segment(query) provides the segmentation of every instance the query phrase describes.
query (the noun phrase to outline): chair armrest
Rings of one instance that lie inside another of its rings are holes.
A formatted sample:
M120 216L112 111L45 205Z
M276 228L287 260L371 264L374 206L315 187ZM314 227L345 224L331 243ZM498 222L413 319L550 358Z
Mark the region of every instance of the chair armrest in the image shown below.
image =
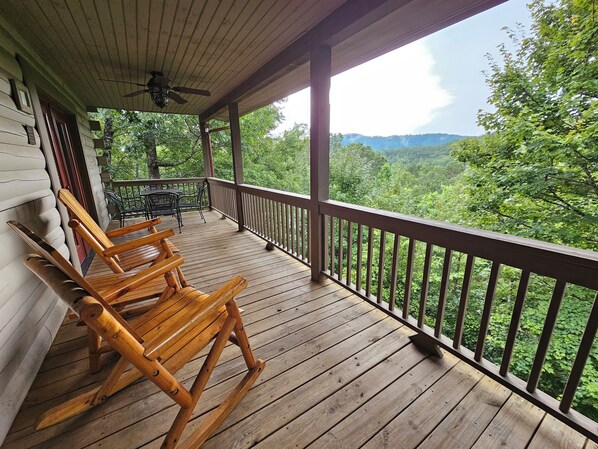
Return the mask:
M101 292L102 297L108 302L110 302L119 297L143 285L159 276L163 275L168 272L182 265L184 261L180 254L166 259L139 272L133 276L124 280L109 288Z
M236 276L215 292L210 295L206 298L187 305L160 328L159 332L154 335L142 337L145 339L144 346L145 347L144 356L150 360L154 360L158 358L163 350L171 346L179 339L183 337L188 331L215 313L243 290L247 287L247 281L242 277Z
M149 228L161 223L160 218L155 218L143 222L134 224L106 232L106 234L109 238L116 237L146 228Z
M171 229L166 230L151 234L134 240L110 247L102 251L103 255L107 257L112 257L125 252L144 246L154 243L158 242L174 235L174 231Z

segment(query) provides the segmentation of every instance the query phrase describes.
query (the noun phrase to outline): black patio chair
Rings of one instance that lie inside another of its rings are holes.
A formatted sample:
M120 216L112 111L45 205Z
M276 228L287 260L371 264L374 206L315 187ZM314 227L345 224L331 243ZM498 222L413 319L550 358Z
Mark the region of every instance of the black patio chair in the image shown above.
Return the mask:
M111 190L103 190L108 203L113 205L116 211L117 217L122 228L125 223L125 219L144 215L147 220L149 217L148 212L142 199L131 198L131 199L124 200L115 192Z
M195 192L184 194L179 195L179 208L181 211L188 210L193 210L197 209L204 223L206 223L205 217L203 213L203 206L202 206L208 183L204 182L201 186L199 186Z
M172 216L176 218L179 230L181 234L182 218L179 206L179 194L168 192L154 192L156 193L151 193L145 196L148 211L151 218L155 218L159 216Z

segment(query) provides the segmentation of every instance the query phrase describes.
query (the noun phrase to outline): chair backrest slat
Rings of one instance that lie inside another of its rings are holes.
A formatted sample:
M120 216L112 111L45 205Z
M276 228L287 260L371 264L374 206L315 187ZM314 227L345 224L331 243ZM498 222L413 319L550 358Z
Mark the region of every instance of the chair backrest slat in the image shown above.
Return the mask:
M24 225L16 221L13 220L6 222L24 242L50 264L54 267L54 274L50 274L48 279L61 277L57 275L56 270L62 273L69 282L73 290L77 287L86 294L81 296L91 296L106 309L107 312L111 315L138 340L141 341L141 339L128 323L110 305L102 296L64 257L60 252ZM46 281L40 276L58 295L62 297L63 290L58 290ZM78 313L65 297L63 298L69 306ZM27 260L32 259L29 255Z
M75 218L79 221L99 243L107 248L114 246L114 245L99 226L72 194L68 189L61 189L58 193L59 200L65 205L72 215Z

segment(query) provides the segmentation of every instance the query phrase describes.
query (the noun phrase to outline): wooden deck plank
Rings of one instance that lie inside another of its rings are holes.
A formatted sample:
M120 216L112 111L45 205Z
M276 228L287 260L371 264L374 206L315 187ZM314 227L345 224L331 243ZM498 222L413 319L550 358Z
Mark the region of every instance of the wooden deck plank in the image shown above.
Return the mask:
M534 436L528 448L533 449L560 448L558 449L583 449L586 439L578 433L571 432L570 428L553 417L547 414L544 418L537 433Z
M313 441L341 419L352 412L385 387L387 382L394 382L427 357L410 345L406 345L390 356L379 361L372 367L366 363L358 362L361 369L353 379L342 370L337 369L324 374L311 385L307 385L278 400L266 409L248 418L250 425L244 422L242 435L243 439L230 447L247 447L252 440L256 448L279 447L300 447ZM388 348L397 349L396 343L383 342ZM371 379L382 379L386 382L372 382ZM219 434L214 439L218 441Z
M598 449L595 444L550 418L546 414L448 354L441 360L421 354L405 337L411 333L381 312L332 281L311 282L309 268L281 251L265 252L263 240L246 231L239 233L234 223L208 211L206 225L194 214L185 214L183 233L171 237L185 259L184 272L190 283L209 293L238 273L248 278L249 286L238 298L248 336L257 356L267 360L266 368L246 397L206 444L205 448L285 447L414 447L537 448L564 447ZM105 367L97 374L88 374L85 329L68 320L63 324L2 448L131 448L158 449L178 408L149 381L139 381L90 411L64 422L36 432L31 425L40 413L98 384L106 375L115 354L103 355ZM226 345L220 362L185 433L198 426L206 412L217 405L227 389L241 378L244 365L237 347ZM188 387L205 359L207 350L200 353L176 374ZM95 259L89 272L100 275L108 269ZM168 217L158 228L165 229L172 225Z
M481 436L473 446L474 449L513 449L526 447L540 424L545 413L537 407L515 394L513 394L508 400Z
M448 447L455 449L463 448L468 449L473 445L512 393L507 389L485 376L473 389L418 447L420 449L430 449ZM475 409L475 414L470 412Z

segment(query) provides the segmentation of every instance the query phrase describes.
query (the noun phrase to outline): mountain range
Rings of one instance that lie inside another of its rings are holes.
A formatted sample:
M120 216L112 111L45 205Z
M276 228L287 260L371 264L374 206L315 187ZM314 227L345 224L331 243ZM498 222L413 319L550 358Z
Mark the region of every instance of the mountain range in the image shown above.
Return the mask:
M454 141L470 137L461 135L438 133L428 133L430 134L408 135L378 136L366 136L359 134L347 134L343 135L343 146L352 143L360 143L369 146L375 151L425 146L436 146L449 144Z

